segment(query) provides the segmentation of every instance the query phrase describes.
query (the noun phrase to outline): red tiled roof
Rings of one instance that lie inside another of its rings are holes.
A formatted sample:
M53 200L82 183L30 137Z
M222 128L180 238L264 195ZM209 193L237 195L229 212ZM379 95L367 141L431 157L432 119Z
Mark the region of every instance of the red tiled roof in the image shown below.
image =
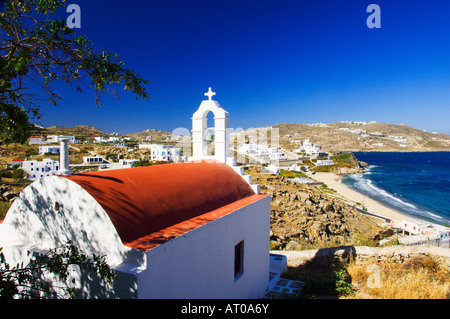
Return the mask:
M255 202L269 195L261 195L255 194L224 206L210 212L203 214L161 230L127 243L126 246L145 251L149 250L161 244L181 235L230 213L240 208Z
M101 171L62 176L78 184L94 197L107 213L117 230L124 244L130 244L135 242L136 247L144 247L134 241L153 234L161 237L160 231L169 230L173 226L211 212L256 194L247 182L229 166L223 163L215 162L186 162L133 168ZM212 218L213 214L203 221ZM193 221L188 228L196 223ZM166 235L173 238L173 228L172 235ZM148 242L145 247L150 247Z
M42 136L32 136L29 138L42 138Z

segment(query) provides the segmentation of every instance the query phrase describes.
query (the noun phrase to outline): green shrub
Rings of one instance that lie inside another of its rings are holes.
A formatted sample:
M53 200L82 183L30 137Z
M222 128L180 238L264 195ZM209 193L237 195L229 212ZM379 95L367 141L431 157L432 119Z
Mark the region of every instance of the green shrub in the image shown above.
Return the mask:
M21 169L17 169L13 171L12 170L11 176L12 174L12 178L16 179L14 180L22 179L25 175L24 171Z
M341 269L334 272L336 278L335 281L335 289L339 296L349 296L354 295L354 293L351 282L349 280L349 276L348 272L344 269Z
M307 177L307 175L302 172L296 171L280 170L280 175L286 178L304 177Z
M39 154L38 150L31 148L29 150L28 148L25 152L25 156L27 157L35 155L39 155Z
M138 167L149 166L153 165L148 161L138 161L132 166L134 167Z

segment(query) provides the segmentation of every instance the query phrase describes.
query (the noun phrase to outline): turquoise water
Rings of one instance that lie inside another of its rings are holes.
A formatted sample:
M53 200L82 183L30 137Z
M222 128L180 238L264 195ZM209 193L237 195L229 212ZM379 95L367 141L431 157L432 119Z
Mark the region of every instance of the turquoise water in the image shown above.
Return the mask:
M412 217L446 225L450 225L450 152L403 153L371 152L358 152L354 155L361 161L366 162L370 165L365 174L347 175L343 183L360 192L402 213Z

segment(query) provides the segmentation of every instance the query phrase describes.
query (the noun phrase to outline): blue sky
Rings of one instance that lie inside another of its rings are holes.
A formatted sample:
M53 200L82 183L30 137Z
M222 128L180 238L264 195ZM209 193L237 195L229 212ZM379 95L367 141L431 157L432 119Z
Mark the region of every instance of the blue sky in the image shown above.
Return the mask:
M81 29L76 30L94 41L95 47L117 53L127 66L152 82L148 86L151 101L139 101L131 94L125 94L118 100L105 95L101 107L96 107L93 94L88 85L81 95L61 83L60 87L64 102L56 107L42 104L43 118L37 122L41 125L92 125L106 132L131 133L153 128L170 132L179 127L191 128L191 116L199 106L209 86L218 94L214 97L230 114L230 127L243 128L266 126L285 122L308 123L329 123L343 120L356 121L374 121L395 124L403 123L424 130L450 134L450 1L446 0L338 0L216 1L131 0L125 1L102 0L88 1L67 0L66 4L77 3L81 9ZM368 29L366 7L373 2L381 7L381 29ZM70 14L60 11L62 17Z

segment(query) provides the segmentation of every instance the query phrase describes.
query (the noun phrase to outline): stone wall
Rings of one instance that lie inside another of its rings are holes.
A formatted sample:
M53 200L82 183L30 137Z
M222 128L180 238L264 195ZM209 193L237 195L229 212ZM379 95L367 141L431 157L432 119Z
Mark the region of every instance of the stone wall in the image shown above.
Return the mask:
M400 246L378 247L356 246L344 246L332 248L327 248L311 250L297 251L272 251L271 253L283 255L287 256L287 261L288 267L297 267L309 262L316 263L322 265L330 265L336 263L348 261L351 257L356 264L391 263L402 263L415 257L426 256L433 256L439 264L450 269L450 249L426 245L419 246Z

